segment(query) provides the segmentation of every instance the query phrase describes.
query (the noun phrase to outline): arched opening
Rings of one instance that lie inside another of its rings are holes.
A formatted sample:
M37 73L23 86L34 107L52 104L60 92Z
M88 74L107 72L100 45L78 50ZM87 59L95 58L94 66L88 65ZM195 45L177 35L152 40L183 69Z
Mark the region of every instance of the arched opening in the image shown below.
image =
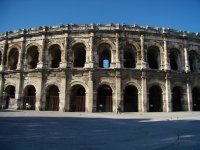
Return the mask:
M73 112L85 112L85 88L81 85L76 85L71 88L70 97L70 111Z
M136 66L136 48L130 44L126 46L124 52L124 67L127 68L135 68Z
M34 86L33 85L29 85L25 87L24 92L23 105L23 109L34 110L35 110L36 95L36 90Z
M79 44L75 44L73 47L73 65L74 67L78 67L80 68L84 67L86 60L86 54L85 45L80 43Z
M2 65L2 52L0 50L0 65Z
M28 69L35 69L37 66L39 53L38 52L38 47L36 46L32 46L28 48L26 56L27 68Z
M159 86L156 85L152 86L149 90L149 112L161 112L163 111L162 102L162 90Z
M190 71L193 72L198 72L199 68L198 67L198 54L194 51L190 51L189 54L189 59Z
M183 110L182 105L182 101L181 100L182 96L182 92L180 87L174 87L172 90L172 111L182 111Z
M101 44L98 49L99 61L99 67L102 68L109 68L110 67L111 59L111 50L109 49L111 49L109 44ZM107 65L106 62L105 61L107 61Z
M111 90L110 86L106 85L103 85L99 87L97 91L97 112L112 112L112 88Z
M49 51L49 67L52 68L58 68L60 64L61 60L61 53L60 46L57 44L53 44L55 45L50 46Z
M59 90L57 86L53 85L52 85L48 87L46 91L46 110L49 111L58 111L59 109Z
M6 101L5 109L8 109L11 101L11 99L15 99L15 87L11 85L8 85L5 90L5 95L6 93L5 97Z
M159 48L155 46L152 46L148 48L147 53L147 57L150 70L151 69L159 69L160 67L160 52Z
M181 63L180 58L180 54L178 50L174 48L170 50L170 65L172 70L180 70L180 69L181 65L180 67Z
M138 110L138 91L136 87L131 85L129 85L125 88L124 93L124 111L127 112L137 112Z
M18 61L19 53L17 48L12 48L9 53L8 58L8 69L11 70L16 70L17 68Z
M200 111L200 88L196 87L194 89L193 87L192 93L193 107L193 111Z

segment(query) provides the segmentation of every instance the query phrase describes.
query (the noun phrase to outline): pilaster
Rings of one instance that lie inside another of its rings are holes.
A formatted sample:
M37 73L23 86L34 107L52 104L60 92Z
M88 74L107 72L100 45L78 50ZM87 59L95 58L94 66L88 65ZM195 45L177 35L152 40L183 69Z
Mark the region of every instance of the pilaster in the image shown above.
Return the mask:
M187 78L187 99L188 107L188 111L192 111L193 104L192 106L193 103L192 100L192 92L190 80L191 79Z
M184 40L184 56L185 64L184 62L185 66L185 71L186 73L190 72L190 68L189 64L188 53L187 42L188 41Z
M120 68L121 67L120 58L120 49L119 46L120 48L119 41L120 36L118 32L116 34L116 68Z
M147 112L147 105L148 107L147 102L147 80L146 82L147 79L146 72L143 71L142 74L141 78L141 82L142 86L141 84L142 89L141 94L141 98L140 107L142 112Z
M113 100L113 111L117 111L118 106L120 105L122 109L123 107L123 102L120 100L122 100L121 95L122 97L121 86L121 75L120 71L116 71L115 80L116 80L116 84L115 99L115 103Z
M67 57L67 52L68 38L68 33L66 33L65 36L65 40L64 49L62 49L61 53L61 57L60 68L66 68L67 64L67 59L66 61Z
M141 66L140 64L141 68L139 69L146 69L147 68L146 55L145 57L146 53L145 55L144 42L144 35L141 35L140 39L141 43Z
M168 38L164 37L164 66L165 68L163 69L167 70L165 71L170 70L169 58L168 53L167 43L167 39Z
M166 73L165 80L165 85L166 89L165 94L165 98L164 107L165 105L164 110L166 112L171 112L172 110L172 103L171 94L172 96L171 91L171 83L170 78L171 80L169 73Z
M88 93L88 99L86 99L86 111L88 112L92 112L93 110L93 72L91 71L89 71L89 75L88 88L89 88Z

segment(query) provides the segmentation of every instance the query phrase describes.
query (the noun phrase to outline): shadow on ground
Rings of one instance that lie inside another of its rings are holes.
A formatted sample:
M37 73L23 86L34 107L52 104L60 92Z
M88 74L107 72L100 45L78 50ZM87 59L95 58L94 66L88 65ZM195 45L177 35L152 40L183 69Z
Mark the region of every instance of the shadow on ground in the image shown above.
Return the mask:
M3 150L60 150L104 150L109 149L118 150L122 149L125 150L131 150L135 149L140 150L160 149L164 150L173 149L188 149L199 149L200 145L200 121L190 120L182 120L172 121L168 120L164 121L153 121L146 119L117 119L95 118L83 118L61 117L0 117L0 149Z

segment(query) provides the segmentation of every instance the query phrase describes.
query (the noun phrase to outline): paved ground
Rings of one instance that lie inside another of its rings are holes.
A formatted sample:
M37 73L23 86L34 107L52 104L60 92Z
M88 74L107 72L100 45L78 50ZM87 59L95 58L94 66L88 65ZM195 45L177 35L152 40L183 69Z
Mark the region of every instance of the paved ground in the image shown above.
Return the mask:
M200 150L200 112L157 113L125 113L121 114L109 113L77 113L45 112L23 111L0 111L0 149L3 150L156 150L160 149L165 150L189 150Z

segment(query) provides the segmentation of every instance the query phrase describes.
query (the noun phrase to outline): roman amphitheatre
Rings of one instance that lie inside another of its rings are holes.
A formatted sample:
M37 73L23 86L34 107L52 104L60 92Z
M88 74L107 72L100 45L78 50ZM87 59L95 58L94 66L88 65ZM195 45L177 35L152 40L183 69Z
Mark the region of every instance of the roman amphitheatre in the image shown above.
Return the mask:
M119 106L123 112L161 112L184 111L200 111L200 33L194 33L190 32L158 27L118 24L67 24L56 26L43 26L35 28L17 30L5 32L0 34L0 69L1 79L0 86L1 108L6 109L21 109L41 111L85 112L115 112Z

